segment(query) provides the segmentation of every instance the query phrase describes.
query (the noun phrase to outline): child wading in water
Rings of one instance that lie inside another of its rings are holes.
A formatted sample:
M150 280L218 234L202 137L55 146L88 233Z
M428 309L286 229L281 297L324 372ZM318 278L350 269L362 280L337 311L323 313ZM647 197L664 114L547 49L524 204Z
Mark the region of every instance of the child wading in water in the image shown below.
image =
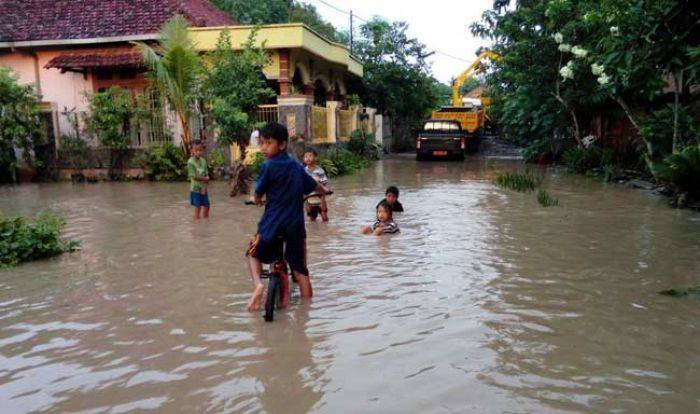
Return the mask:
M397 225L393 220L392 210L389 204L384 200L379 203L376 210L377 220L372 226L366 226L361 229L362 233L367 234L373 234L378 236L384 234L391 234L399 232L399 229Z
M391 186L386 189L385 198L376 206L378 207L382 202L386 202L389 206L393 212L403 212L404 210L402 204L398 201L399 193L399 189L395 186Z
M326 222L329 220L328 211L325 195L314 192L308 196L305 204L305 208L307 213L311 221L315 221L320 212L323 221ZM318 153L313 149L306 149L303 158L306 172L314 178L319 184L326 186L328 182L328 178L324 170L317 163Z
M247 307L251 311L260 309L264 288L261 277L263 263L276 263L286 259L299 285L302 298L312 297L312 288L306 261L306 239L303 196L314 191L323 195L328 191L307 173L302 165L287 154L288 134L286 127L278 123L272 123L265 126L260 132L260 149L266 160L263 164L254 191L254 200L256 205L263 205L263 195L265 199L265 210L258 226L258 232L252 239L246 253L248 258L253 286L253 293Z
M191 205L195 207L194 219L199 219L201 214L205 219L209 217L210 204L208 194L209 173L206 159L202 156L204 149L202 142L197 139L192 148L192 157L188 160L187 165L188 177L190 181L190 199Z

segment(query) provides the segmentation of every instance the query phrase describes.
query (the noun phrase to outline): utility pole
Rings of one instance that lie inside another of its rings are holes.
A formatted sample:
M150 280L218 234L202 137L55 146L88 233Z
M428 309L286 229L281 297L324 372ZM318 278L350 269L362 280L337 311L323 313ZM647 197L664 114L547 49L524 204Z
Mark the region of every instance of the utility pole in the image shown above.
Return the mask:
M350 31L349 35L350 47L350 52L352 55L353 51L353 12L354 11L350 10Z

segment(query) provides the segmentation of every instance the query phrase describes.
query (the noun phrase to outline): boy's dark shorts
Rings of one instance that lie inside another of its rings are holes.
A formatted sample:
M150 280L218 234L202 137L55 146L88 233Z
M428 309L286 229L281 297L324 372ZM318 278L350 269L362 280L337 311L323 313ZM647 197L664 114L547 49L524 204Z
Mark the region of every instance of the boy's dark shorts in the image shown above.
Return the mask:
M210 207L209 196L208 198L208 193L204 194L200 194L199 192L191 192L190 195L190 201L192 206L197 207Z
M272 263L283 259L287 261L292 271L298 272L308 277L309 273L306 262L306 239L302 236L284 237L286 238L279 237L271 241L264 240L259 234L255 234L251 240L245 256L256 258L266 264Z

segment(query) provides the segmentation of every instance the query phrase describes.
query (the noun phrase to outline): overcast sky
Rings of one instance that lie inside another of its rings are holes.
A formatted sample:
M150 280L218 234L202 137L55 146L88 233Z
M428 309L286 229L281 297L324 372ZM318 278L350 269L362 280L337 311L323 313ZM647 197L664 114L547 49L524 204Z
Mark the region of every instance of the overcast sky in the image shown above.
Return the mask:
M445 84L465 69L476 57L475 53L480 46L489 46L485 40L474 37L469 30L469 25L475 21L479 21L483 11L492 6L494 0L433 0L429 1L407 0L322 0L342 10L351 10L361 18L368 19L375 15L394 21L406 21L409 25L409 34L422 42L431 50L435 50L467 60L462 61L438 54L430 58L434 76ZM340 29L348 29L350 17L326 5L320 0L302 0L302 2L313 4L324 18ZM355 20L356 25L363 22Z

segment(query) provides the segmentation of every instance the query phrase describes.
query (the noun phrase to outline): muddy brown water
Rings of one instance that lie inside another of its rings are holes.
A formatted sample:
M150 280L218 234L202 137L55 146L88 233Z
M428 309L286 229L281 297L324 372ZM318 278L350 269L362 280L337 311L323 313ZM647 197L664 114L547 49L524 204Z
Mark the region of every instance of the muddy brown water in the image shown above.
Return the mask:
M47 412L287 412L486 412L490 413L593 412L698 412L700 408L700 299L657 296L659 289L700 283L700 213L670 209L662 197L557 171L542 172L545 186L560 202L560 207L540 208L533 194L521 194L495 188L490 181L499 171L522 168L517 161L471 158L463 163L417 163L408 157L381 161L357 175L332 180L331 223L308 225L310 262L316 296L311 304L301 304L297 294L289 311L280 312L272 325L244 309L251 289L243 253L261 211L226 196L224 184L213 185L211 220L193 224L185 184L127 183L29 185L0 188L1 210L6 214L31 214L48 207L68 218L67 236L82 240L83 251L0 271L0 403L2 413ZM359 235L358 227L373 220L373 209L388 184L399 184L406 213L397 217L401 234L382 238Z

